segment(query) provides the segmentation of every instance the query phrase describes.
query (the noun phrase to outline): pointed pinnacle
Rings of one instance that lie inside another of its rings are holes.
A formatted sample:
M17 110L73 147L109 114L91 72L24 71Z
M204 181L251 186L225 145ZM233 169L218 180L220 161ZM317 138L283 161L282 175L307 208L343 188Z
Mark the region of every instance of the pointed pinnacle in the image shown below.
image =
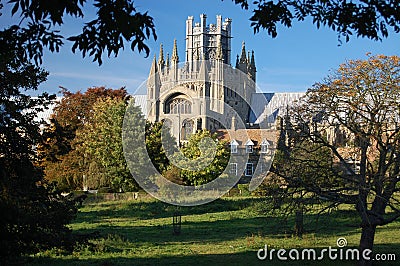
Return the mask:
M159 60L158 62L161 67L163 67L165 63L164 58L163 50L163 46L164 45L160 44L160 51Z
M170 64L169 53L167 53L166 60L166 67L169 68Z
M178 53L177 48L177 44L176 39L174 39L174 43L172 55L171 60L177 62L179 61Z
M251 59L250 65L254 68L255 68L255 61L254 54L254 50L252 50Z
M156 54L154 54L154 59L153 57L152 65L150 71L150 75L154 75L157 71L157 63Z
M240 60L241 63L245 63L247 61L245 47L245 43L243 40L242 45L242 49L241 53Z

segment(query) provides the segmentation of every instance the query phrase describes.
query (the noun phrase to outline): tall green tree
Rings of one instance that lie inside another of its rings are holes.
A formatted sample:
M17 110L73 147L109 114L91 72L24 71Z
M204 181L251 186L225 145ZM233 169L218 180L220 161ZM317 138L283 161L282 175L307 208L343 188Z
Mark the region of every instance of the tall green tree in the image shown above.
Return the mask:
M137 190L138 186L131 175L126 163L123 152L122 137L122 127L127 104L126 100L107 98L103 99L99 98L97 102L93 105L93 113L90 123L85 123L82 129L77 131L77 136L75 140L77 147L84 155L84 159L88 168L86 172L86 180L94 189L102 186L108 186L113 188L117 191L130 191Z
M146 148L149 156L154 166L160 174L168 169L170 163L163 145L166 145L166 148L172 151L177 149L176 140L172 137L170 133L169 128L163 127L163 122L154 122L154 123L147 121L146 124Z
M174 161L178 162L178 167L181 168L180 177L186 185L201 185L209 182L215 179L223 173L227 166L230 156L230 152L226 141L222 141L218 140L216 134L212 134L207 130L203 130L191 135L187 143L182 147L180 152L176 152L173 157ZM176 169L172 170L176 172Z
M37 90L40 83L46 80L47 74L44 70L31 64L24 55L24 51L19 45L13 30L2 30L0 34L0 211L2 215L0 222L0 264L6 265L15 262L13 256L35 252L45 248L66 246L70 244L70 231L67 226L76 213L76 209L73 203L64 198L48 183L43 178L43 170L37 166L37 154L34 148L41 140L41 131L40 127L43 121L37 121L37 113L47 107L54 98L45 93L36 98L32 98L24 92Z

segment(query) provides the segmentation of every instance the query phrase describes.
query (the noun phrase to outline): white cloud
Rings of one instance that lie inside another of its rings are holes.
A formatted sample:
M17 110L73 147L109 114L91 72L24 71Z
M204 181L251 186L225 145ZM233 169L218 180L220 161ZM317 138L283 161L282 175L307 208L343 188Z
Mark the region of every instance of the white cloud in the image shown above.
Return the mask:
M114 76L105 76L101 74L88 74L84 73L66 72L55 72L50 74L52 76L57 77L72 78L89 80L93 80L97 82L117 83L134 84L140 84L148 78L146 77L130 78Z

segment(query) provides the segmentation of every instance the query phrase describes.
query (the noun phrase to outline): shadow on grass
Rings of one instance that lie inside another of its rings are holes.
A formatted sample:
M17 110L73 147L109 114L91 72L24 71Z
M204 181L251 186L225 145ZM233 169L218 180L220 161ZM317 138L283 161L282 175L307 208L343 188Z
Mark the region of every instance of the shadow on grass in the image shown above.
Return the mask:
M232 218L224 220L213 220L211 214L208 221L204 219L199 221L187 221L183 215L182 219L181 234L177 236L172 235L172 216L170 224L154 225L150 220L148 226L123 226L103 223L92 229L84 229L74 230L74 234L89 234L97 230L103 236L110 234L115 234L120 235L132 242L142 245L146 245L150 243L168 243L181 242L185 243L208 242L217 242L235 240L235 239L256 236L273 238L277 239L291 237L293 233L293 218L283 225L280 219L272 217ZM346 234L354 231L358 227L353 225L346 226L342 221L334 219L340 219L342 214L337 217L331 217L323 221L324 225L323 229L318 228L319 234L329 236L333 233L336 234ZM315 224L305 225L309 232L316 232Z
M296 239L287 241L283 239L292 237L294 217L290 215L284 224L281 218L264 215L255 215L253 207L255 203L260 203L264 199L254 198L223 198L208 204L192 207L182 207L178 208L155 200L150 201L106 202L89 205L79 213L76 223L83 222L91 224L90 229L86 229L84 224L81 228L74 230L74 234L81 234L86 235L98 230L100 236L93 239L94 247L86 251L84 246L74 254L58 256L50 253L50 257L35 258L24 265L172 265L313 265L320 265L321 261L296 261L282 262L278 260L270 261L261 261L257 259L256 252L259 247L246 243L255 236L267 239L275 246L289 245L289 249L297 246ZM358 229L358 216L356 212L351 210L336 210L331 213L321 214L316 224L317 214L305 214L305 225L306 233L316 232L319 237L352 234ZM172 214L177 211L182 214L182 234L177 236L172 235ZM376 245L376 251L395 253L399 250L400 244ZM326 265L355 265L354 261L349 262L339 261L332 261L328 260L321 262ZM243 249L232 248L225 246L228 241L238 240ZM386 262L375 265L397 265ZM203 253L195 253L200 249ZM162 221L158 218L167 218Z
M97 251L79 251L75 254L37 258L31 258L24 265L120 265L271 265L338 265L356 265L355 261L332 261L328 259L323 261L294 261L282 262L276 259L272 261L267 260L261 261L257 259L256 252L259 247L252 245L246 246L247 238L254 236L267 237L266 239L277 239L270 244L279 246L283 243L280 239L291 237L294 223L294 217L290 216L285 224L278 217L250 215L252 204L260 199L246 198L237 199L221 199L205 205L178 209L182 214L182 234L177 236L172 235L172 215L177 209L173 206L156 201L142 202L118 202L93 205L89 212L80 212L76 222L83 221L87 223L95 223L94 229L84 229L74 230L74 234L88 234L95 231L100 232L100 237L94 240L97 246L104 249ZM358 227L358 217L356 211L346 210L336 210L331 213L320 215L318 224L315 224L316 215L306 214L305 227L308 232L317 232L318 236L327 237L337 234L352 234ZM381 244L375 246L375 251L381 253L393 253L400 257L400 243L394 244ZM225 241L238 240L243 249L231 249L222 245L228 245ZM122 222L118 224L118 218L137 220L143 220L135 226L135 222L126 225ZM226 253L224 254L208 254L196 253L194 246L206 253ZM229 212L246 209L242 218L236 213ZM394 261L374 264L377 265L397 265ZM107 219L115 216L117 224ZM150 220L158 218L171 218L166 220ZM287 244L292 245L296 246L296 240ZM194 214L208 214L195 217ZM218 251L222 247L226 248Z
M252 251L246 251L228 254L197 254L174 256L156 256L148 258L124 256L115 256L112 258L92 258L88 259L68 258L61 259L53 258L42 258L28 259L24 265L33 265L74 266L89 265L110 266L119 265L117 266L138 265L180 265L184 266L189 265L270 265L282 265L286 266L293 265L323 265L327 266L346 265L357 265L357 261L353 260L330 260L327 254L323 260L294 260L280 261L275 255L272 260L267 259L263 260L259 260L257 257L257 250ZM373 265L398 265L398 262L394 261L374 261ZM317 258L320 253L317 249Z
M93 206L100 206L100 208L89 211L80 212L75 222L77 223L81 222L98 223L104 222L104 219L115 218L127 219L132 221L141 220L149 220L150 225L152 219L167 218L171 218L175 212L179 212L184 220L185 216L218 213L227 213L240 210L246 209L250 212L255 212L254 206L264 202L264 198L223 198L204 205L187 207L177 207L157 200L149 201L111 202L104 202ZM313 232L320 231L329 234L345 228L357 228L360 222L357 212L352 210L336 210L331 213L323 213L322 215L310 214L304 214L305 229L309 232ZM281 216L264 214L265 215L255 215L254 213L250 216L260 216L267 217L267 221L270 222L269 217L274 217L274 223L280 228L279 232L285 232L292 228L294 224L294 219L293 215L289 215L287 219L283 219ZM341 228L337 228L339 224Z
M104 209L94 210L87 212L81 212L76 222L83 221L97 221L107 217L131 218L135 220L153 219L171 217L175 211L185 215L203 214L205 213L224 212L235 211L243 209L253 205L256 202L262 202L263 199L259 198L234 198L232 199L218 199L210 203L198 206L184 207L178 207L159 201L138 201L122 202L118 205L113 202L105 202L96 205L100 206L104 206Z

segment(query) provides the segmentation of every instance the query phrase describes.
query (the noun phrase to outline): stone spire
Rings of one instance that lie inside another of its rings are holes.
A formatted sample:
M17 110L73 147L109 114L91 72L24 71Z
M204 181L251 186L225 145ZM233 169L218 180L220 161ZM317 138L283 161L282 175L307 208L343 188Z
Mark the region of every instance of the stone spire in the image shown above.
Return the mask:
M241 55L240 58L239 63L247 63L246 52L245 47L245 43L243 40L242 45Z
M255 81L256 77L256 69L254 55L254 51L252 51L251 54L251 58L249 62L248 72L250 75L253 81Z
M242 49L240 58L238 64L237 69L245 73L247 73L248 67L248 60L246 55L245 42L243 42L242 45Z
M154 55L154 57L150 71L149 76L147 83L148 87L148 91L147 94L149 99L153 99L153 100L158 97L159 93L159 90L161 86L161 81L158 69L156 55Z
M256 68L255 63L254 54L254 50L252 50L251 58L250 65L252 67L255 69Z
M171 68L169 74L171 77L173 82L178 82L178 71L179 73L178 66L179 60L177 48L177 43L175 38L174 40L174 44L171 59Z
M172 55L171 60L177 63L179 62L179 60L177 48L177 44L176 39L174 39L174 43Z
M154 121L158 121L159 117L159 104L158 97L159 99L161 85L162 85L160 77L159 69L158 69L156 56L155 54L150 71L149 77L147 81L147 96L148 116L149 116L153 117Z
M167 73L169 71L170 65L169 53L167 53L165 67L166 65Z
M154 55L154 57L151 68L150 67L149 80L149 82L151 78L152 80L152 77L154 77L154 76L158 71L157 64L156 55Z
M165 64L163 50L163 46L164 45L160 44L160 53L158 63L161 69L162 68L163 68Z

